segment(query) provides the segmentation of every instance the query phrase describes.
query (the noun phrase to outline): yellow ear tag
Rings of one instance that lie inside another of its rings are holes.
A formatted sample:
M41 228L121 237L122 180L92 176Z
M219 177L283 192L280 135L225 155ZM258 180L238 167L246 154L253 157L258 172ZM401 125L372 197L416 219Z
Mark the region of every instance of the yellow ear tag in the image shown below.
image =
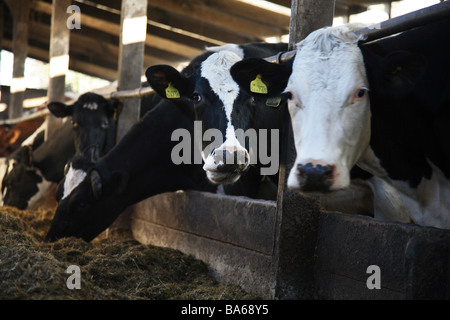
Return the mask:
M262 82L260 73L258 74L254 80L250 82L250 91L255 93L264 94L268 94L268 90L266 85Z
M180 98L180 94L178 90L174 87L173 87L171 83L169 83L168 86L165 91L166 93L166 97L169 99L173 99Z
M273 98L268 98L266 101L266 106L273 107L273 108L277 108L280 104L281 101L281 97L271 97Z

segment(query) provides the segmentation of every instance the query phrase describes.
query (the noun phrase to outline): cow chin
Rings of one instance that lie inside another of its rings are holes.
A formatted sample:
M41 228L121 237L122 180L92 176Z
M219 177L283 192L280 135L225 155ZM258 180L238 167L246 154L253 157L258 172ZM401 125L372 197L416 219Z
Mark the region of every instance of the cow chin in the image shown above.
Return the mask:
M241 173L239 172L233 172L229 173L221 172L210 171L206 171L208 179L213 183L216 184L232 184L239 180L240 176L241 178Z

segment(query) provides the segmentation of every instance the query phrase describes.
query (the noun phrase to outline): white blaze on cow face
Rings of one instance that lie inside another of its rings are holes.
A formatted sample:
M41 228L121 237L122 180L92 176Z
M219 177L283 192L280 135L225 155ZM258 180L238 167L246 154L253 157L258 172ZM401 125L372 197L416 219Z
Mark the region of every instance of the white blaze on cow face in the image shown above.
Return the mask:
M98 104L95 102L90 102L85 104L84 103L83 108L91 110L97 110L98 108Z
M239 94L239 85L232 79L230 72L231 66L242 59L236 53L229 51L220 51L211 55L202 63L201 70L201 77L207 79L212 90L219 98L223 104L223 109L227 120L227 124L225 140L222 145L215 149L215 152L221 152L226 150L230 152L236 152L241 157L237 159L237 163L247 163L246 166L248 166L248 151L241 145L236 137L236 132L231 120L231 116L234 103ZM212 154L209 154L205 161L204 169L207 171L214 171L216 164Z
M293 128L297 157L288 179L288 186L292 188L303 188L309 168L329 168L325 180L328 185L325 189L329 191L336 190L348 187L350 180L350 170L368 146L370 137L370 116L368 92L368 82L365 71L362 55L357 45L358 37L351 31L361 29L361 24L353 29L349 25L333 28L326 28L318 30L309 35L305 40L299 43L291 75L286 90L292 94L292 98L288 103ZM310 191L324 191L319 189Z
M71 163L68 171L65 177L64 184L64 192L62 197L61 200L65 199L66 197L70 195L73 190L84 180L86 176L86 172L80 169L74 169Z
M2 187L2 183L4 178L8 172L8 160L5 158L0 158L0 188ZM6 193L6 187L4 187L4 192L0 192L0 205L3 205L3 201L4 193ZM1 191L1 188L0 190Z

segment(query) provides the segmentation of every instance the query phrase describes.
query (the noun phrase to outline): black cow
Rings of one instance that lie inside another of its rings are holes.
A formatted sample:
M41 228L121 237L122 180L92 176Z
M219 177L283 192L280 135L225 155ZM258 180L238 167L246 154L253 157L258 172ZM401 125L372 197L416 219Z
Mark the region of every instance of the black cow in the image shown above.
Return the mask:
M94 161L101 156L105 154L114 146L116 137L116 127L118 112L118 104L117 100L107 100L101 96L92 92L88 92L80 96L74 104L69 105L59 102L50 102L47 107L53 115L57 117L62 118L70 116L72 125L74 130L74 140L76 149L79 156L84 156Z
M346 188L349 182L349 168L356 164L374 175L370 180L375 198L376 216L386 219L401 221L412 221L418 224L450 229L450 44L450 20L446 19L371 43L361 44L363 37L354 32L364 26L351 24L333 28L325 28L315 31L298 44L295 60L289 64L277 65L254 59L242 63L240 67L251 68L255 74L259 74L271 94L285 93L289 98L289 108L296 142L297 158L288 180L288 186L306 192L324 192ZM244 88L249 86L248 79L241 84Z
M252 43L243 45L228 44L224 46L210 48L204 53L197 57L181 72L168 65L159 65L148 68L146 72L147 79L152 88L162 97L172 101L181 100L189 101L185 106L192 109L191 102L195 106L191 113L196 121L197 136L203 137L201 146L205 170L209 179L214 183L224 185L225 193L257 197L263 174L272 177L276 186L279 160L278 150L281 119L283 114L282 101L276 99L271 102L266 99L256 99L247 93L241 91L229 72L234 63L246 57L268 57L287 49L287 44ZM276 192L267 198L275 199ZM215 140L211 143L210 132ZM272 107L266 107L271 103ZM200 157L197 161L202 162Z
M217 188L209 182L200 164L182 164L176 165L172 160L172 149L177 145L178 141L172 141L172 131L182 128L193 134L193 123L175 103L162 100L126 133L111 151L95 163L82 159L77 158L72 160L64 183L60 183L59 190L60 201L50 228L46 237L46 241L54 241L63 237L73 236L82 238L88 242L108 227L120 214L127 207L155 194L183 189L201 190L214 192Z
M79 97L75 103L69 106L59 102L49 102L48 109L57 117L71 116L71 121L67 121L56 131L55 135L34 151L28 147L24 147L7 161L7 170L2 183L3 204L23 209L35 209L39 204L42 197L46 197L48 192L54 192L53 184L58 183L64 178L64 167L76 151L79 156L87 157L93 161L110 150L115 143L116 127L118 108L118 104L115 100L108 101L98 94L86 93Z

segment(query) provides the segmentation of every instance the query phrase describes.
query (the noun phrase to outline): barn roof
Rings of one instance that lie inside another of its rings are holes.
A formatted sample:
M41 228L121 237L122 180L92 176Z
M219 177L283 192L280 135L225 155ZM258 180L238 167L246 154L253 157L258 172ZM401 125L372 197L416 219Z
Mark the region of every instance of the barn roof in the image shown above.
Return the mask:
M144 67L156 64L167 64L176 65L189 60L204 50L206 46L220 45L226 43L240 43L262 41L268 37L275 37L289 34L289 14L285 12L277 12L256 6L254 1L237 0L148 0L147 37L145 43ZM121 0L79 0L71 2L81 9L81 29L71 30L70 41L70 69L112 81L117 79L119 44ZM32 0L29 28L28 56L43 61L48 61L49 53L52 0ZM336 0L335 16L344 16L365 11L369 5L382 2L379 0ZM4 19L2 48L12 51L13 20L7 6L4 6ZM277 4L289 9L291 0L274 0L265 2Z

